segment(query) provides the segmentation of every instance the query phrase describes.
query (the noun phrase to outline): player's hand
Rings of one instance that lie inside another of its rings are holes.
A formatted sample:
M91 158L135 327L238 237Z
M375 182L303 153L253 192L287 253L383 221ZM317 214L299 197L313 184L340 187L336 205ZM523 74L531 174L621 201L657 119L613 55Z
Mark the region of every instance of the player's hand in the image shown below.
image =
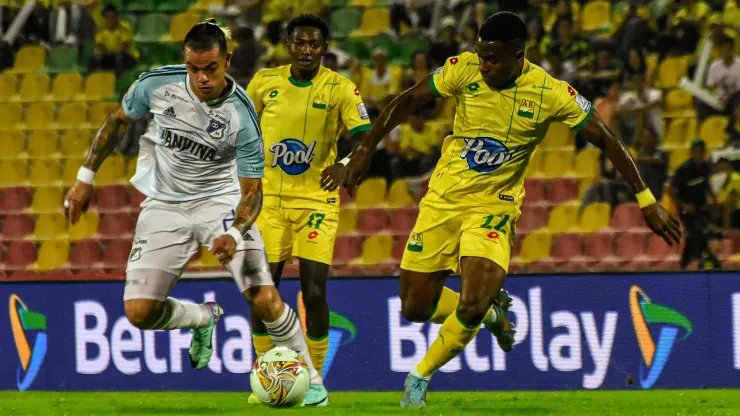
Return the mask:
M226 264L231 261L234 256L236 249L237 244L235 240L232 236L228 234L224 234L215 239L213 245L211 252L218 258L221 264Z
M68 191L64 199L64 210L65 216L70 220L71 224L75 224L80 220L81 214L87 211L93 191L92 185L77 180Z
M370 162L371 152L358 148L352 154L349 162L345 168L345 177L344 184L347 190L352 194L355 188L361 181L362 177L363 177Z
M668 213L663 206L658 203L654 203L642 209L643 216L647 224L653 232L662 237L669 245L680 244L682 232L678 220Z
M346 173L346 169L344 165L340 163L336 163L323 170L320 183L321 188L327 191L334 191L344 182Z

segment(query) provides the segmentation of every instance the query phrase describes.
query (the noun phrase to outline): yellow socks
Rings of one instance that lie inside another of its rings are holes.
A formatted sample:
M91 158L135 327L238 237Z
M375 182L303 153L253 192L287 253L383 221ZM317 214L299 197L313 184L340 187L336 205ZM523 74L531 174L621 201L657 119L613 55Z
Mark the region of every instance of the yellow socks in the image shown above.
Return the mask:
M306 340L310 357L313 364L316 369L319 373L319 375L323 376L323 366L328 349L329 343L329 339L328 334L324 337L320 339L314 339L310 337L306 333Z
M476 336L480 328L480 323L470 326L461 322L455 313L449 315L442 325L438 337L432 344L422 360L418 365L416 369L421 377L429 377L453 358L464 349L467 344Z
M257 357L258 357L270 350L274 348L275 346L269 334L265 333L252 333L253 344Z
M456 311L459 302L460 294L444 286L441 295L435 310L429 321L436 324L440 324L444 323L446 319ZM490 307L483 321L485 323L491 322L493 318L492 314L493 310Z

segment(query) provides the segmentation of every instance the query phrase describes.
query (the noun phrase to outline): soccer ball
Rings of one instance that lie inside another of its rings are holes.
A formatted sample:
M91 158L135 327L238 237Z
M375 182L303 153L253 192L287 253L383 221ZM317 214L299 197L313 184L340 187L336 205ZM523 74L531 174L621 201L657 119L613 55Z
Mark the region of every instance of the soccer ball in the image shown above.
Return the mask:
M274 407L291 407L301 404L307 393L310 385L310 376L308 366L296 351L283 347L276 347L259 357L254 364L250 376L250 385L255 396L264 404Z

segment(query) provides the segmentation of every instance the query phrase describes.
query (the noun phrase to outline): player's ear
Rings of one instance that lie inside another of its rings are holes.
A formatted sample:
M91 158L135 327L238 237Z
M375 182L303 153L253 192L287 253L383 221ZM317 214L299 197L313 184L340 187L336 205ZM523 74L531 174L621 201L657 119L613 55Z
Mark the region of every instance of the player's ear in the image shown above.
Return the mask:
M225 59L224 66L227 70L230 66L232 57L233 57L233 53L231 52L227 52L225 55Z

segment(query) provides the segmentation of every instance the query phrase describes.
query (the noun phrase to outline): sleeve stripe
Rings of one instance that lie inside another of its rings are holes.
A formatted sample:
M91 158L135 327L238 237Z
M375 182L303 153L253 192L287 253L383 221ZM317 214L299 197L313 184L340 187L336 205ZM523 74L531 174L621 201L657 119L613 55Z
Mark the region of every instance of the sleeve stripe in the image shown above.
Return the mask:
M364 124L356 127L350 130L349 132L351 136L353 136L358 133L370 130L372 126L369 122L368 124Z
M430 88L434 97L437 98L442 97L442 95L437 88L434 81L434 73L432 72L429 77L430 83Z
M252 104L250 102L246 97L246 93L241 92L237 87L236 92L236 96L245 106L249 112L251 118L255 125L256 129L260 136L262 135L260 124L259 122ZM244 94L244 96L241 95Z
M594 111L594 106L592 105L584 119L578 124L572 128L576 133L580 132L583 128L585 128L592 115Z

